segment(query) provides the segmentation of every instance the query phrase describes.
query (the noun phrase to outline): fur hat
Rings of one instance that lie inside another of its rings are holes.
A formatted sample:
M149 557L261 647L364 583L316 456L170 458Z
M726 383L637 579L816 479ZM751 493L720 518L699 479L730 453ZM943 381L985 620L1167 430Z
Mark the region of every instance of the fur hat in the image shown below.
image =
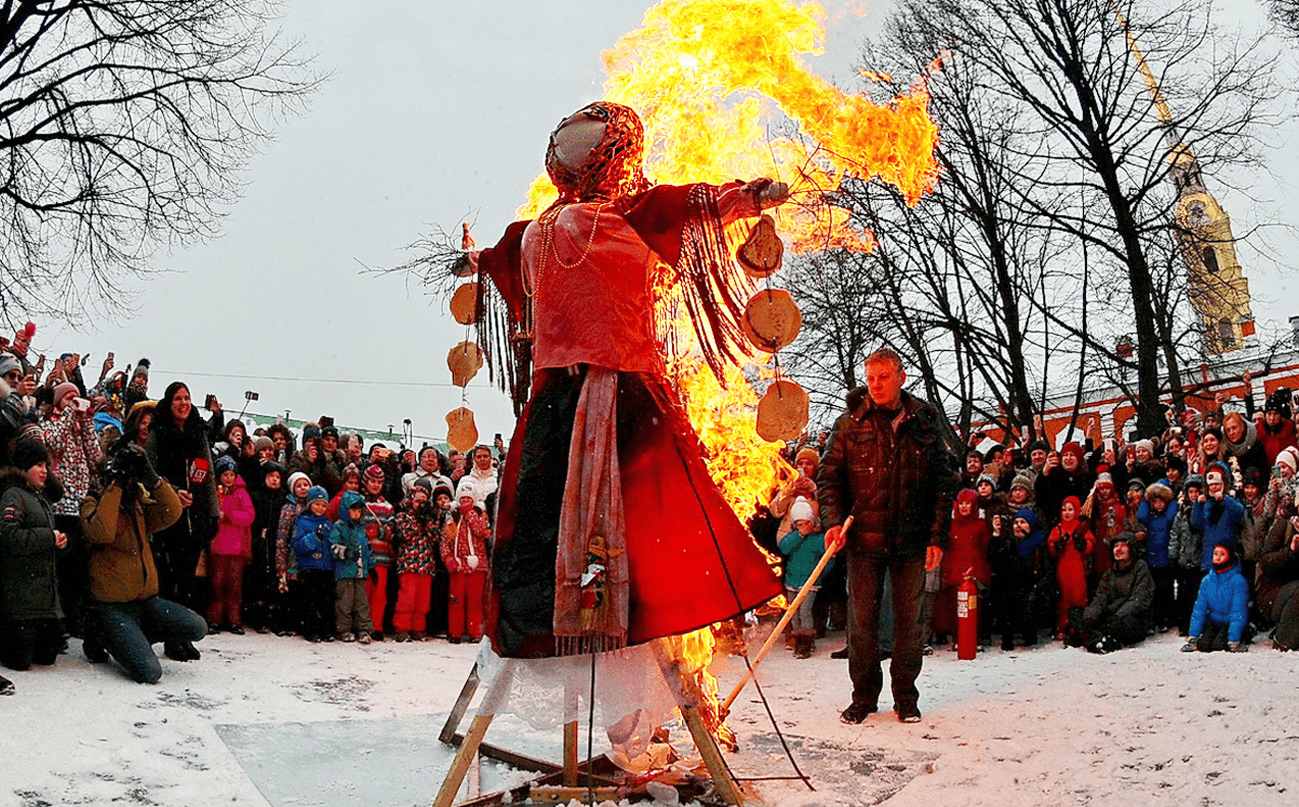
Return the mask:
M10 455L11 464L15 467L24 472L36 465L43 463L48 463L49 457L48 449L40 440L33 437L22 437L15 442Z
M227 455L222 455L216 459L214 466L214 470L218 478L226 471L237 472L238 466L235 460Z
M789 512L789 516L791 523L803 520L813 522L815 521L815 515L811 504L803 497L797 497L790 507Z
M1027 449L1030 454L1035 451L1041 451L1050 452L1050 446L1045 440L1037 439L1030 443Z
M1169 470L1176 470L1185 475L1189 469L1186 461L1183 457L1173 454L1166 457L1165 464L1165 468Z
M1201 435L1201 438L1209 436L1215 437L1220 443L1223 442L1224 437L1221 427L1214 426L1204 429Z
M313 423L309 423L304 426L302 434L304 440L315 438L318 439L321 435L321 431L318 425Z
M1162 482L1155 482L1146 487L1145 494L1147 501L1162 500L1165 502L1171 502L1174 497L1173 489L1168 485Z
M336 426L332 425L323 426L320 430L320 434L322 438L328 437L332 437L336 439L339 437L339 432Z
M1112 548L1115 544L1122 543L1128 544L1130 547L1137 542L1134 534L1126 530L1107 539L1107 542Z

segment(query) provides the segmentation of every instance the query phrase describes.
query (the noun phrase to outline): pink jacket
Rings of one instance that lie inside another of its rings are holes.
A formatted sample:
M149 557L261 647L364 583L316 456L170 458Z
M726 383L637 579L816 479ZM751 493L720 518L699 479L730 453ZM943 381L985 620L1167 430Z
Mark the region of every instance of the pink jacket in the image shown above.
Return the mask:
M236 477L233 487L228 489L218 485L218 497L220 504L221 515L217 531L210 544L210 552L214 555L240 555L251 560L252 554L252 540L250 527L255 517L254 508L242 477Z

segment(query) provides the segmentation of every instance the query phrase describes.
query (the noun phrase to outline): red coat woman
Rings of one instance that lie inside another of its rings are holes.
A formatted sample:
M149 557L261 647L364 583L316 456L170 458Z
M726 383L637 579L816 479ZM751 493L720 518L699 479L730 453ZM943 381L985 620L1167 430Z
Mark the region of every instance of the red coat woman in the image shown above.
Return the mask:
M1068 612L1070 607L1087 607L1088 597L1086 557L1092 553L1095 545L1094 536L1078 518L1080 503L1077 497L1069 496L1062 502L1059 525L1050 533L1048 547L1051 554L1057 561L1056 572L1060 590L1060 598L1057 611L1056 638L1062 640L1068 621Z

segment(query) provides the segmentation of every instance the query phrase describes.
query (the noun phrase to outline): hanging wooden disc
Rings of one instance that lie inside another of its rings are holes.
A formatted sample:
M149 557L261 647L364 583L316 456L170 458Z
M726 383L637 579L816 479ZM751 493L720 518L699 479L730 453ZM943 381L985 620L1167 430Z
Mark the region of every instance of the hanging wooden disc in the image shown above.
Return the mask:
M758 408L756 431L760 437L769 442L796 439L806 428L809 416L809 396L797 383L787 380L778 380L770 385L760 402Z
M453 384L464 388L483 366L483 353L476 343L469 341L464 341L452 347L447 357L447 363L451 373Z
M465 407L460 407L447 414L446 419L448 426L447 442L450 447L462 453L466 453L478 443L478 432L474 420L473 412Z
M479 288L478 282L469 282L459 286L453 294L450 304L451 313L457 322L461 324L473 324L477 318L477 303Z
M744 243L737 250L737 259L748 275L755 278L766 278L781 268L783 253L783 244L777 233L774 221L770 215L764 214L750 232Z
M801 328L801 313L790 294L783 290L763 290L754 294L746 305L742 325L745 335L754 346L766 352L774 352L787 346L795 340Z

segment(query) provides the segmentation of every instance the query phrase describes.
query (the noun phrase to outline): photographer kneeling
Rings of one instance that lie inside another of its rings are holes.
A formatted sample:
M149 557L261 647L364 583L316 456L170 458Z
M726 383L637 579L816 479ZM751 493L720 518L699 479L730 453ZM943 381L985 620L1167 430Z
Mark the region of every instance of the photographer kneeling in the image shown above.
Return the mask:
M159 597L159 579L150 542L151 535L177 522L183 509L175 489L157 474L133 434L124 434L117 442L101 472L101 487L89 493L80 506L83 535L90 545L89 592L85 652L90 662L103 662L110 654L136 682L155 683L161 678L161 665L150 644L158 641L195 642L208 634L205 618L187 608Z

